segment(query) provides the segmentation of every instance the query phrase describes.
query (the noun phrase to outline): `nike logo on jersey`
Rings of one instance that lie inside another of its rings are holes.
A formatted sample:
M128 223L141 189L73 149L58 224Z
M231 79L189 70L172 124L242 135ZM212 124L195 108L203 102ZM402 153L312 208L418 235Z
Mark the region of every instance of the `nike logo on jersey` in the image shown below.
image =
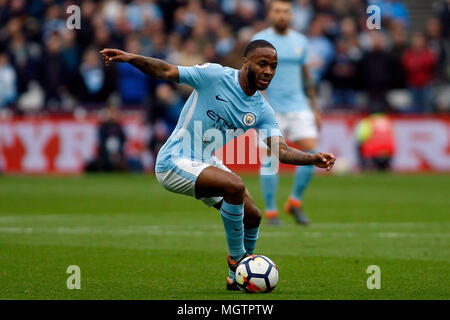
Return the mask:
M215 98L220 101L226 102L230 102L226 100L225 100L219 97L221 96L217 95L216 94Z

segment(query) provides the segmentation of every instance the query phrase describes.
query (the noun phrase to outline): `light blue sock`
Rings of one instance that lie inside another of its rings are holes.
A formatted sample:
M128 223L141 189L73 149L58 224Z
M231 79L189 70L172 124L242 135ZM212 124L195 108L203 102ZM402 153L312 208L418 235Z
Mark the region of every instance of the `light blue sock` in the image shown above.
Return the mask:
M228 248L231 259L235 261L240 259L245 253L244 242L244 226L243 222L244 214L244 203L238 205L230 204L223 200L222 205L220 211L225 230Z
M275 167L273 161L277 161L279 160L273 157L269 157L266 164L261 165L260 170L260 182L261 188L266 210L277 210L276 201L276 194L278 186L278 169L277 171L278 166Z
M249 254L253 254L255 248L256 242L259 236L259 225L258 227L250 229L248 229L244 228L244 245L245 249Z
M314 167L315 166L312 165L308 166L297 166L296 168L294 182L293 187L291 192L291 196L296 199L301 200L304 192L309 184L313 175L314 171ZM307 152L314 153L315 153L314 149Z

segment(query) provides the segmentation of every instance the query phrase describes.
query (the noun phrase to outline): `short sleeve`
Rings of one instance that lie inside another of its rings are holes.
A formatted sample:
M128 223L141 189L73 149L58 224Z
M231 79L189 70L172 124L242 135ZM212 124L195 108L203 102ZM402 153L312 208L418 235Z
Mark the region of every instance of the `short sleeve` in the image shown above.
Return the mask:
M210 85L211 83L219 78L223 72L223 67L218 64L205 63L203 64L199 64L191 67L177 66L179 73L179 84L186 84L196 89Z
M280 130L276 119L275 114L272 108L266 100L265 105L259 121L256 128L259 136L263 141L268 138L272 136L279 136L283 137L283 136Z
M307 39L308 38L302 38L302 42L301 40L302 46L302 53L300 59L300 64L306 64L306 63L308 56L308 49L309 43Z

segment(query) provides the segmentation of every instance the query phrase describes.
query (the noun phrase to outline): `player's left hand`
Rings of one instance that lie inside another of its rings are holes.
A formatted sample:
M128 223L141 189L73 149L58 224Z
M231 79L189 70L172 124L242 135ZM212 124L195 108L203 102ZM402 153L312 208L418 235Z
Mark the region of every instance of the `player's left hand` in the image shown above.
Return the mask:
M333 154L320 152L315 154L314 155L313 164L318 167L321 168L325 168L328 172L333 167L336 159Z

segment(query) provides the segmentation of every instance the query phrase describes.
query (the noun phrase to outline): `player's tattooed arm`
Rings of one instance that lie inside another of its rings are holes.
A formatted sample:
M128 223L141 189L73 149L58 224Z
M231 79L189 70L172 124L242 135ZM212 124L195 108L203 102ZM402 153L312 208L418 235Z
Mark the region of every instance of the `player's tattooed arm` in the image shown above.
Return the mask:
M273 136L266 139L266 143L269 147L272 154L278 155L280 162L288 164L301 165L314 165L320 168L324 168L328 171L334 166L335 158L332 154L328 153L319 152L315 154L304 152L294 148L288 146L283 137L279 136Z
M106 65L109 66L111 61L120 62L125 62L129 63L138 69L150 76L157 79L173 81L179 81L179 75L177 67L159 59L133 54L121 50L115 49L104 49L100 52L104 59Z
M155 78L163 80L176 81L179 79L178 69L177 67L159 59L147 57L136 55L134 55L129 62L129 63L148 75Z

